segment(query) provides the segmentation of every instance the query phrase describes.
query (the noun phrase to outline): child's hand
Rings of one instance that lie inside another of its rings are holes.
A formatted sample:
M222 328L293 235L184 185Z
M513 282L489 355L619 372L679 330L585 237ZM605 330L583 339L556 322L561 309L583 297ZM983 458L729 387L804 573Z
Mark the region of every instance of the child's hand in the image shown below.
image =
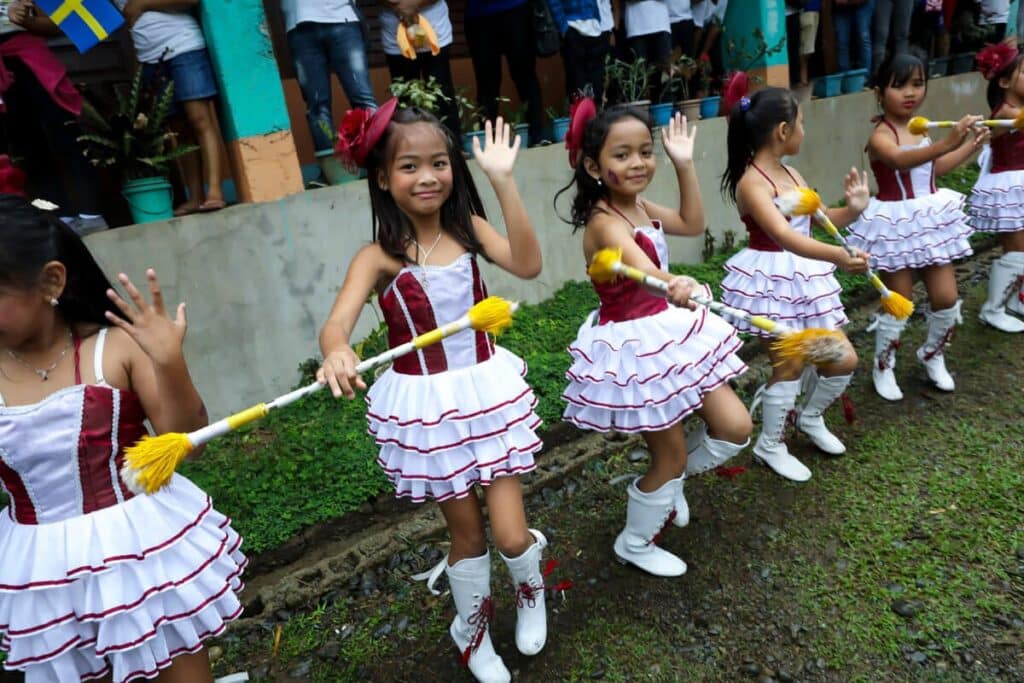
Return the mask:
M977 125L972 129L973 135L973 142L972 140L973 149L977 150L983 146L990 143L992 138L992 130L987 126Z
M675 276L668 283L668 298L671 303L678 307L684 307L692 310L696 307L695 303L690 301L690 297L697 284L693 278L686 276Z
M691 132L688 127L687 120L680 112L676 112L670 121L668 126L661 129L662 139L665 151L677 168L693 161L692 160L697 129L695 125Z
M485 143L482 150L479 137L473 137L473 154L479 166L492 182L510 177L521 141L517 134L512 140L512 127L499 116L493 127L490 121L485 122Z
M34 4L33 0L16 0L8 7L8 19L13 24L24 27L31 17L32 11Z
M861 274L867 271L869 254L852 247L853 257L844 247L836 247L837 255L833 262L838 267L847 272L854 274Z
M108 311L105 316L111 323L127 332L153 361L156 366L162 366L183 360L182 347L187 328L187 322L184 302L178 305L175 319L171 321L166 312L162 294L155 271L151 268L146 271L152 303L148 303L125 273L120 273L118 278L134 305L129 305L112 289L107 290L107 296L123 314L124 319Z
M316 379L322 384L327 384L330 388L334 397L339 399L342 395L351 400L355 397L355 388L366 390L366 384L356 370L359 359L351 347L346 346L340 350L334 351L327 355L322 366L317 372Z
M867 175L866 171L862 173L858 173L857 169L853 167L844 179L844 191L847 208L859 215L868 205L870 198L870 194Z
M961 146L965 141L972 128L978 122L984 119L982 116L974 115L964 115L950 131L945 140L950 149L955 149Z
M122 13L129 28L133 27L143 13L149 9L146 5L147 0L128 0L122 12Z

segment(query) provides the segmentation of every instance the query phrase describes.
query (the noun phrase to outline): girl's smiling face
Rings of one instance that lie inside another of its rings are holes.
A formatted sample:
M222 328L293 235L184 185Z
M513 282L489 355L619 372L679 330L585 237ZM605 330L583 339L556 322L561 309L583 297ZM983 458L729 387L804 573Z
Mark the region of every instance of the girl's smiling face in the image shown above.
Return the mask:
M400 209L409 216L428 216L439 212L451 194L453 183L452 165L445 139L437 128L427 123L401 124L401 133L395 137L393 156L386 175L382 173L378 181L383 189L389 192Z
M653 178L656 168L656 159L652 134L646 124L636 118L629 116L615 122L610 128L596 164L591 159L587 159L587 169L589 174L596 179L600 179L611 191L628 194L638 194L648 186Z

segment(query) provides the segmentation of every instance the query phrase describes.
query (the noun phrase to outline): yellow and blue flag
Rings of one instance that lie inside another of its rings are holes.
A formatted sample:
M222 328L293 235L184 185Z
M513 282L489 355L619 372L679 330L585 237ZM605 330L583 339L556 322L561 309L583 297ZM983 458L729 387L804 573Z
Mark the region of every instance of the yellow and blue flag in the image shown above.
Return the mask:
M84 53L105 39L125 22L120 12L107 0L35 0L35 6L46 14L76 46L80 53Z

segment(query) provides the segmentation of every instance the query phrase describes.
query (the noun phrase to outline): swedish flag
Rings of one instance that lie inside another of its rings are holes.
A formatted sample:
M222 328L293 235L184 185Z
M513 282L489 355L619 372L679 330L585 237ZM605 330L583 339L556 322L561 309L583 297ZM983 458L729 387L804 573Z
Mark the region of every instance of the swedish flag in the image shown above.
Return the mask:
M107 0L35 0L35 5L49 16L52 20L76 46L80 52L84 53L106 38L124 23L124 19L120 12Z

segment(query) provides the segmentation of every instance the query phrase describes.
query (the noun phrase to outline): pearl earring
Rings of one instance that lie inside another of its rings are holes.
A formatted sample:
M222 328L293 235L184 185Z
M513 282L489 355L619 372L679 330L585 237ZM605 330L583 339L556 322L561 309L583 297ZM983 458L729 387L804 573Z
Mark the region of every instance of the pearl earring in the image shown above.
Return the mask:
M54 307L58 306L59 302L57 298L55 297L49 297L49 302L52 307Z

